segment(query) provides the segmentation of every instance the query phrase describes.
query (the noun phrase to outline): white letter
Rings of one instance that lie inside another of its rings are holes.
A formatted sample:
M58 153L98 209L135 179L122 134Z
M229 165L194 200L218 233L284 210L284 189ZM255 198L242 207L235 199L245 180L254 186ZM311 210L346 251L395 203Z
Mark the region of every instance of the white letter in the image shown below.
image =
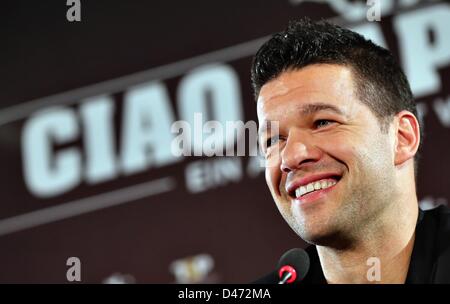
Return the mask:
M227 65L220 64L205 66L195 69L183 78L179 87L177 100L180 117L191 125L194 125L194 113L203 113L203 118L199 125L203 126L205 120L218 120L223 127L227 121L235 121L242 120L241 93L238 76L234 70ZM203 147L203 140L199 142L199 139L203 139L203 128L194 128L193 141L194 155L196 155L197 149ZM229 141L224 137L225 146Z
M196 161L190 163L186 166L185 173L185 178L187 190L191 193L196 193L204 191L215 181L211 181L211 174L207 173L211 171L211 167L208 161Z
M380 262L379 258L375 257L371 257L366 261L367 266L373 266L369 268L366 275L368 281L372 282L373 281L381 281L381 273Z
M214 177L214 179L217 185L226 185L231 181L235 182L239 182L242 178L242 171L241 158L237 157L233 158L223 158L218 160L213 163L213 168L212 172Z
M241 121L227 121L226 125L227 147L237 141L237 156L245 156L245 146L246 140L245 135L242 139L243 134L244 136L247 128L249 135L248 141L249 143L249 150L250 156L256 156L255 150L252 150L252 147L256 147L257 143L258 137L257 125L255 121L249 120L245 124ZM226 154L228 156L234 155L234 151L227 149Z
M70 109L55 109L45 110L34 115L27 121L24 127L22 135L22 148L23 166L25 182L29 190L38 197L46 198L60 194L74 187L80 182L81 172L81 158L79 152L76 148L65 148L58 152L53 153L52 143L65 144L77 138L79 130L77 120L74 112Z
M69 282L77 281L80 282L81 280L81 262L79 258L77 257L71 257L67 259L66 265L69 266L73 266L67 270L66 277Z
M203 152L203 127L202 129L203 121L203 114L200 112L195 112L194 115L194 119L193 123L194 129L194 134L193 142L194 150L194 156L202 156Z
M122 156L121 154L122 167L126 175L142 171L153 165L159 166L174 162L176 159L171 150L171 142L173 138L171 131L171 125L174 120L171 110L168 96L165 87L161 83L153 82L152 83L140 86L133 89L125 96L125 105L123 122L124 128L121 145Z
M172 154L176 157L185 156L191 156L191 129L189 123L185 121L177 121L172 124L171 129L171 133L180 133L182 130L181 134L178 135L172 140L171 147Z
M113 132L114 128L112 121L113 108L112 106L113 100L107 96L98 96L84 101L81 105L80 112L83 122L83 130L86 155L86 178L88 183L96 183L110 179L116 175L116 163L114 149L114 136Z
M441 82L437 69L448 65L450 61L450 6L447 4L441 4L400 15L394 21L394 25L398 36L401 55L405 71L409 79L412 90L417 98L441 90ZM429 31L433 32L435 40L432 44L429 41Z
M73 5L72 7L67 10L66 17L69 22L77 21L81 21L81 4L79 0L67 0L66 5L69 6Z
M381 6L380 1L382 0L367 0L367 5L371 7L367 10L366 16L368 21L370 22L377 21L381 21Z
M207 157L216 156L223 156L223 128L219 121L209 121L205 123L203 131L210 134L204 141L203 146L203 152Z

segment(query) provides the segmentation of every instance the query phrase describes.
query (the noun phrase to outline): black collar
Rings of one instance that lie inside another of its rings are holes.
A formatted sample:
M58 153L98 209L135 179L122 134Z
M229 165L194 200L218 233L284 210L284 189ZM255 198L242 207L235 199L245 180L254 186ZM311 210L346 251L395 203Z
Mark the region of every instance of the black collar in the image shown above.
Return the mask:
M434 232L437 228L432 219L425 217L425 212L419 208L418 217L416 225L415 239L408 272L405 283L410 284L431 283L433 272L434 271L433 266L434 257L433 255L435 243ZM325 284L327 283L322 269L316 247L315 245L307 247L306 250L310 257L310 271L302 283L313 284Z
M424 216L425 212L420 209L415 233L415 239L408 272L405 284L418 284L431 283L433 272L433 261L435 260L434 255L436 243L436 232L437 228L436 223L431 217Z

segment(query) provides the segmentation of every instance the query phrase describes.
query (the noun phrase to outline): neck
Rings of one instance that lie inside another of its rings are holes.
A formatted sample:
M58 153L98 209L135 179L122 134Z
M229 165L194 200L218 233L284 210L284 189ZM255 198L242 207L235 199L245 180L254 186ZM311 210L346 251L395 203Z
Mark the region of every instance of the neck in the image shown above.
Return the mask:
M354 240L350 245L343 249L338 249L325 246L316 246L327 283L404 283L408 272L411 255L414 243L415 231L418 215L417 198L404 204L391 204L394 206L408 206L408 208L401 208L401 210L388 210L375 225L372 225L365 230L361 232L359 237Z

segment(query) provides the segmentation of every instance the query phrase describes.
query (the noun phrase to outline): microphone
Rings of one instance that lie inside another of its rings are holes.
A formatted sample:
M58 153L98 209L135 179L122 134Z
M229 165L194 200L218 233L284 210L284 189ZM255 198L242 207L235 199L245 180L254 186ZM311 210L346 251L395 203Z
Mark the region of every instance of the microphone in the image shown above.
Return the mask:
M284 253L280 259L278 263L278 273L280 280L277 284L291 284L295 282L299 282L305 278L309 270L310 264L310 260L308 255L306 251L300 248L293 248Z

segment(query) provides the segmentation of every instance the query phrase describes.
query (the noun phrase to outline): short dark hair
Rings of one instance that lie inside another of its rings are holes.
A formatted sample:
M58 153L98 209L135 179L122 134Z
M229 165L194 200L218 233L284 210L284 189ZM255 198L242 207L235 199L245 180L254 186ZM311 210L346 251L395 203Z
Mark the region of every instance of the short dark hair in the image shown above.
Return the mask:
M313 21L308 18L303 18L297 21L290 22L286 30L275 34L259 49L254 58L251 70L251 78L256 100L257 99L262 86L286 71L299 69L314 64L336 64L348 67L352 70L356 86L356 93L359 99L369 107L378 119L382 131L387 130L388 123L392 121L394 115L403 110L408 110L418 118L416 106L409 83L401 68L390 51L377 45L355 32L325 21ZM415 158L417 163L420 154L417 153Z

